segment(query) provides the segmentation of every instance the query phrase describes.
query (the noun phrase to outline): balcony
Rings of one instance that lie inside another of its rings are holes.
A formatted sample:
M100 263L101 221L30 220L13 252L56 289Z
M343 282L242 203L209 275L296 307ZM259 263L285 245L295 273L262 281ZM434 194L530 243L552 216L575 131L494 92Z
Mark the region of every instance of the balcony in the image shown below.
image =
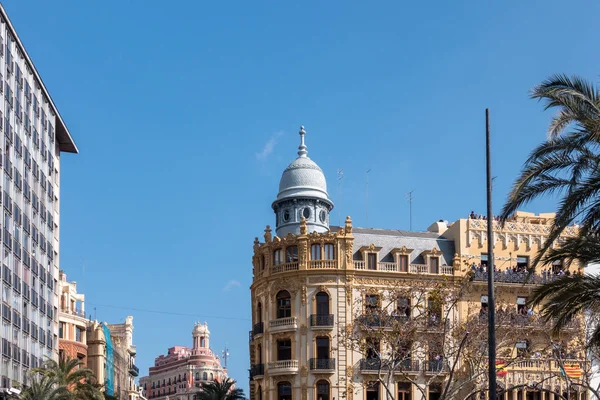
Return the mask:
M309 361L309 367L311 371L322 372L333 372L335 369L335 358L310 358Z
M310 260L309 263L308 268L311 269L337 269L337 260Z
M354 270L366 270L399 273L407 274L407 271L402 271L398 262L377 262L375 268L371 267L364 261L354 260ZM453 267L446 265L440 266L438 271L431 271L430 265L422 264L410 264L408 267L408 272L416 274L441 275L453 275Z
M264 377L264 364L254 364L253 366L252 364L250 371L250 375L251 379L260 378Z
M310 324L311 328L328 328L332 329L334 325L334 315L332 314L319 315L317 314L312 314L310 318Z
M294 271L299 269L299 263L297 262L288 262L290 263L285 263L274 265L272 269L272 273L279 273L283 272Z
M511 272L501 271L494 273L494 281L497 283L531 284L544 284L560 278L561 276L549 273L545 274L529 273L525 271L521 272ZM473 271L472 280L476 282L488 282L488 273L480 271Z
M135 377L137 377L139 374L139 369L135 364L131 364L129 368L129 374Z
M285 331L296 330L298 327L297 321L297 317L289 317L285 318L281 318L270 321L270 332L274 333L275 332L280 332Z
M252 332L253 333L253 337L257 337L258 335L262 335L264 332L264 322L259 322L255 324L254 324Z
M297 373L299 368L299 364L298 360L283 360L281 361L277 361L268 363L268 371L270 375L275 375L292 374Z
M358 321L360 325L361 329L386 328L390 329L396 325L401 324L407 322L410 318L404 315L398 315L396 316L388 315L381 311L379 312L375 311L375 312L368 314L363 315L358 317Z
M423 365L423 371L427 374L432 374L445 373L449 371L448 363L446 362L442 359L438 360L433 360L425 361Z
M409 359L397 361L394 366L390 361L382 361L376 358L366 358L360 360L360 370L361 372L370 374L377 373L380 369L385 371L393 369L394 373L401 373L416 374L420 373L419 362L418 360L413 360Z
M67 314L68 314L85 318L85 312L82 310L75 309L63 308L61 306L60 311L61 312Z

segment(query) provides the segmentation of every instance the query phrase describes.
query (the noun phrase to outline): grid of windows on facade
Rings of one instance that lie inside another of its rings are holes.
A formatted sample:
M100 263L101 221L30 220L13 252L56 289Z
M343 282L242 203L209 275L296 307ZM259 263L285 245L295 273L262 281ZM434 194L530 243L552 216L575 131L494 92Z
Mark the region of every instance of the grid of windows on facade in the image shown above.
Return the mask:
M0 366L0 373L3 382L9 381L26 382L26 370L40 365L45 356L52 357L57 345L57 280L58 270L54 263L57 256L54 250L56 229L54 213L58 211L58 192L54 190L58 180L58 158L54 126L55 116L44 93L33 72L7 26L6 21L2 20L0 30L0 101L4 103L0 110L0 132L2 143L0 154L0 168L4 171L0 180L0 200L2 204L2 248L0 252L2 288L2 360Z

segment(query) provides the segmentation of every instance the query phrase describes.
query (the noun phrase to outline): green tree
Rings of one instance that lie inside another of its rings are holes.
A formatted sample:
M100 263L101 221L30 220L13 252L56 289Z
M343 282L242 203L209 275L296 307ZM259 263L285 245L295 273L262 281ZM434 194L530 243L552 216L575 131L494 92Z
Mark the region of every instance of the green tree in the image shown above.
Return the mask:
M532 151L514 185L502 210L501 218L504 222L520 207L539 197L547 195L558 195L560 199L551 231L533 262L534 268L539 262L546 264L561 260L568 265L576 261L583 265L600 261L600 97L598 87L579 77L569 77L565 75L553 75L532 90L531 97L545 102L545 109L556 109L557 113L550 122L547 140ZM600 278L577 275L564 277L539 287L530 301L534 305L542 305L543 315L554 320L554 331L558 332L578 314L585 310L591 311L591 316L600 315ZM552 248L553 244L568 227L575 224L580 225L577 234L562 241L559 247ZM600 346L600 325L591 328L588 345Z
M56 379L50 376L32 373L32 378L28 387L21 393L20 399L25 400L64 400L68 399L70 395L66 387L58 385Z
M575 260L587 262L600 260L600 230L600 97L598 89L592 84L579 77L569 77L565 75L554 75L534 88L530 97L545 102L545 109L556 109L557 113L550 123L547 140L534 149L525 163L520 175L514 184L501 213L502 220L509 218L518 208L539 197L546 195L560 195L560 199L553 226L547 239L535 260L535 264L541 261L545 263L555 260L564 260L569 263ZM579 235L566 241L560 248L551 249L552 244L567 227L576 223L580 224Z
M202 383L200 392L195 397L196 400L246 400L242 389L234 387L236 382L233 380L228 378L222 382L215 381L207 383Z
M60 388L64 388L69 392L69 398L81 400L103 400L102 385L98 384L96 378L91 370L83 367L83 363L79 359L62 358L57 362L48 358L41 367L32 369L32 373L53 380L56 385Z

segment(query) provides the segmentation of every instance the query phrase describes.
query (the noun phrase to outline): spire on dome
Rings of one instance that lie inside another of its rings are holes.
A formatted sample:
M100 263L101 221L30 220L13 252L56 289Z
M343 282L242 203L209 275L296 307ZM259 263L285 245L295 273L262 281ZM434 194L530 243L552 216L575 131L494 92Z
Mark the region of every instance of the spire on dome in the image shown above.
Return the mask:
M308 151L307 152L307 147L304 142L304 136L306 133L304 126L301 126L299 132L301 140L301 144L300 144L298 153L299 157L307 157Z

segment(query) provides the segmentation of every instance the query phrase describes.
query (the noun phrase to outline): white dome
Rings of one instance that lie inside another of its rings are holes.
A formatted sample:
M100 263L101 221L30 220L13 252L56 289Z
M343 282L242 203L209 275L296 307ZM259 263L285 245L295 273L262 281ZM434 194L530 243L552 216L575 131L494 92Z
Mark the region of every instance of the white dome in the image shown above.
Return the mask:
M317 164L305 155L301 155L288 166L284 171L281 178L279 186L279 192L277 196L277 200L293 197L295 198L304 197L318 198L328 200L327 187L326 180L322 170Z

